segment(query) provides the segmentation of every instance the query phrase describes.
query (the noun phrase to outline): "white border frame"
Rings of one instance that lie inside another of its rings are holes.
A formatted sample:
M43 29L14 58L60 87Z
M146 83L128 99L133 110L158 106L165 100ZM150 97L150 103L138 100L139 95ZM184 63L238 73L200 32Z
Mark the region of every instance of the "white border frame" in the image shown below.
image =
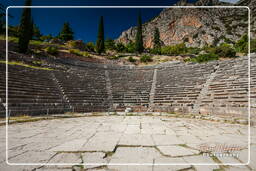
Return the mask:
M8 6L6 9L6 65L6 162L8 165L15 166L25 165L30 166L49 166L60 165L64 166L77 165L85 165L83 166L90 165L115 165L119 166L123 165L130 166L139 166L144 165L151 166L156 165L154 166L163 165L169 166L172 165L208 165L219 165L217 166L226 165L238 166L241 165L249 165L250 163L250 158L251 138L250 140L251 135L250 126L251 112L250 87L251 78L250 75L250 58L251 60L250 51L250 42L251 22L250 14L251 12L249 7L247 6ZM8 10L12 8L175 8L211 8L237 8L248 9L248 161L245 163L219 163L221 164L215 163L156 163L101 163L10 163L8 160Z

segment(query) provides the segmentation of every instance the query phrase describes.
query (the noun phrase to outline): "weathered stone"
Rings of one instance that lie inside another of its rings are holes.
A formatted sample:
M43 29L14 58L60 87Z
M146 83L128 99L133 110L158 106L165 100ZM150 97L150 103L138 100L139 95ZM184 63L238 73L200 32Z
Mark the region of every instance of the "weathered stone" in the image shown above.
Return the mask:
M85 166L85 168L93 168L106 165L108 162L105 157L106 155L105 153L97 152L93 152L89 153L82 153L81 155L83 162L83 163Z
M49 162L50 163L69 163L78 164L82 163L82 161L81 157L79 153L59 153L55 155Z
M123 135L120 140L119 143L119 145L132 146L154 146L154 143L150 135L146 134L123 134Z
M22 153L14 157L10 158L9 159L9 163L47 163L52 156L54 156L55 153L53 152L35 151L24 151L24 153Z
M84 139L78 139L67 142L51 149L49 150L52 151L57 151L55 152L62 151L79 151L84 144L86 143L87 139L83 138Z
M157 147L164 155L173 156L171 157L183 156L190 155L194 155L199 153L199 151L191 149L176 145L177 146L172 145L174 146L157 146Z
M197 170L212 171L213 169L217 169L219 168L218 163L214 162L210 157L206 156L198 155L200 156L195 156L183 157L184 160L189 163L198 164L202 163L205 164L216 164L214 165L194 165L194 166L196 169Z
M183 158L173 158L163 157L159 157L161 158L156 158L154 164L154 169L155 171L159 171L166 170L166 171L179 170L188 169L192 167L191 165L186 162ZM184 164L182 165L176 165L178 164ZM160 165L162 164L167 164L165 165ZM171 165L166 165L169 164Z
M153 139L155 143L155 145L159 146L166 145L182 144L184 144L184 141L183 141L174 135L152 135Z
M161 157L161 155L155 148L149 147L118 147L116 151L111 158L110 163L117 163L115 164L122 163L135 163L142 164L144 163L153 164L153 159L157 157Z
M120 133L104 132L100 132L96 134L96 135L89 139L89 141L83 145L80 149L80 151L96 151L100 152L102 151L106 152L113 151L117 144L119 139L120 139L121 134Z
M222 145L226 144L231 146L235 144L246 148L248 139L247 135L248 127L244 125L213 122L202 120L183 118L172 118L168 121L164 119L166 116L92 116L87 117L64 119L60 119L45 121L29 122L11 125L9 135L9 141L11 145L9 152L10 162L24 162L43 163L47 162L52 163L75 163L79 164L84 162L86 169L96 170L99 169L105 170L109 169L124 170L153 170L163 170L188 169L192 166L198 170L212 170L220 166L199 166L188 163L217 163L212 158L196 154L201 150L203 144L210 146ZM0 146L2 154L2 162L0 162L0 170L12 170L13 167L5 166L5 141L2 141L3 145ZM109 163L146 163L151 164L148 166L135 167L129 166L105 166ZM73 166L64 166L48 167L44 166L38 170L71 170ZM248 151L244 149L238 152L238 158L241 162L247 163ZM251 162L249 166L252 170L256 168L254 164L255 144L251 144ZM180 163L185 162L189 165L165 166L157 166L157 163L163 163L167 164L175 162ZM248 167L233 166L224 169L235 170L248 170ZM221 162L230 162L228 158L218 157ZM36 167L23 166L21 169L31 170ZM0 133L3 137L5 132L4 127L0 127ZM251 127L252 133L252 138L254 137L255 127ZM131 132L126 133L126 128L130 126ZM133 129L137 131L139 128L140 132L132 134ZM202 141L196 142L198 136ZM58 154L55 151L65 151ZM192 143L187 143L190 138ZM25 134L20 136L24 130ZM96 165L85 165L89 163ZM36 143L38 146L38 151L36 148ZM150 133L152 129L156 130ZM167 134L158 134L163 132ZM32 147L33 151L28 148ZM173 156L181 156L176 158Z
M188 46L199 47L203 47L204 45L217 44L224 42L223 36L236 41L241 37L234 35L237 33L246 32L247 26L247 21L245 17L243 22L245 25L237 30L223 31L230 29L231 25L227 25L227 21L222 18L230 18L234 23L238 24L240 20L233 18L234 14L241 16L247 14L247 11L239 9L240 10L228 9L221 9L217 11L214 9L200 10L202 9L180 8L171 9L165 9L157 16L150 21L143 24L143 43L146 48L153 48L154 43L153 42L154 30L156 27L159 29L161 42L162 45L174 45L180 43L184 43ZM135 40L137 29L136 27L132 27L127 30L121 33L121 34L116 41L126 44L136 41ZM201 0L202 3L195 2L192 6L194 5L198 6L199 4L205 6L217 4L220 5L220 1L210 1L210 3L206 3L205 4L206 0ZM179 4L184 4L189 6L191 4L187 2ZM254 19L252 23L255 23ZM249 5L253 6L252 3Z

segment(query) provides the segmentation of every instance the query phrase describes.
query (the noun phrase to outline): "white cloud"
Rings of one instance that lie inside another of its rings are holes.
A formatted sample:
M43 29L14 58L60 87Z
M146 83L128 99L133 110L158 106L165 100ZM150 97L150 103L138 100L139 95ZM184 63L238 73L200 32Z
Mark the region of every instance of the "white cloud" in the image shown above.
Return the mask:
M240 0L219 0L225 2L235 3L239 1Z

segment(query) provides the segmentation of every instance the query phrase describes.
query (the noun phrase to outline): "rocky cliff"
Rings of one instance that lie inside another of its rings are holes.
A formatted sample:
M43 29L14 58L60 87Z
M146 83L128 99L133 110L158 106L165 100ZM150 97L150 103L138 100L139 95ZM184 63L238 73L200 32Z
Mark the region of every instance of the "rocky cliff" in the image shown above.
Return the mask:
M206 8L202 9L196 8L169 8L163 10L160 14L148 22L143 24L143 35L144 45L147 49L153 47L153 36L154 28L157 27L160 32L160 38L163 45L171 45L180 43L184 43L190 47L201 47L207 45L215 45L226 41L231 42L237 41L243 34L247 33L248 29L248 10L245 8ZM214 5L223 6L223 5L228 6L235 4L232 4L221 2L217 0L199 0L193 4L189 3L185 0L181 0L175 5L182 6L210 6ZM136 33L136 27L131 27L131 28L123 32L120 36L116 41L126 44L130 42L134 42ZM249 5L255 9L255 0L240 0L236 5L245 6ZM255 17L252 20L252 25L255 26ZM253 28L254 32L252 35L255 36L255 31Z
M248 6L250 8L251 12L251 34L252 38L256 38L256 0L241 0L235 5L244 6Z

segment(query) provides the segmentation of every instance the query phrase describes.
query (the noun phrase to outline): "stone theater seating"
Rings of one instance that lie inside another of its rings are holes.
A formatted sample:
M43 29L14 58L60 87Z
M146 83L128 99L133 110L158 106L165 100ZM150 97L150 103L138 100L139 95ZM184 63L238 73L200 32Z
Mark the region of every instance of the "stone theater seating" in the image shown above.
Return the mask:
M70 105L75 111L80 112L101 112L106 111L109 107L107 100L108 95L106 90L105 71L102 69L92 68L94 69L85 69L87 70L77 68L67 72L56 72L54 73L67 100Z
M20 66L9 65L9 91L8 100L9 112L11 116L24 115L35 115L58 114L71 111L78 112L92 112L123 111L128 107L133 109L133 111L142 111L186 113L191 113L212 114L243 117L248 117L248 61L246 57L222 61L216 61L200 64L173 62L152 66L138 67L120 66L86 63L87 62L77 64L65 63L68 69L66 71L56 70L48 71L28 68ZM251 112L255 117L256 101L256 71L255 66L256 60L251 56ZM1 63L0 94L1 101L0 106L0 112L1 116L5 116L5 65Z
M202 89L202 88L210 74L213 72L215 64L211 63L209 64L192 64L184 66L184 64L180 64L163 68L159 68L157 74L157 80L155 93L154 98L154 105L155 110L159 111L180 112L189 112L195 103Z
M113 104L116 108L118 110L123 110L128 106L136 106L134 110L143 111L145 111L149 104L149 97L152 81L153 74L153 70L125 69L127 70L120 69L116 69L118 70L110 70L109 73L112 88Z
M69 105L64 102L60 92L56 84L52 79L50 71L41 70L26 68L27 67L8 65L8 99L9 115L13 116L21 114L28 115L53 114L58 113L63 113L66 105ZM6 80L5 73L5 65L1 63L0 67L1 67L0 73L1 72L0 82L0 96L3 105L6 101L5 94L6 96L5 88ZM6 113L1 110L1 114Z
M248 112L248 59L240 59L238 60L228 61L224 61L219 64L219 68L216 72L216 74L214 78L209 85L207 94L201 102L201 113L225 114L227 113L239 116L239 115L243 115Z

